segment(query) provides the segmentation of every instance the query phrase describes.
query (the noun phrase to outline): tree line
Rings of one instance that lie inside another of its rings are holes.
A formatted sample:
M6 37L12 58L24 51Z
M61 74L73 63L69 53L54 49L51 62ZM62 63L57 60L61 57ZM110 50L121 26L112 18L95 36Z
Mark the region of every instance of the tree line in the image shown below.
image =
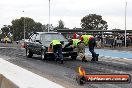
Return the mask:
M5 26L1 28L2 32L1 36L0 37L2 38L6 36L10 37L14 40L17 41L15 40L19 40L23 39L24 33L24 28L25 30L25 38L28 38L31 33L36 32L47 32L48 30L48 26L50 26L50 29L54 31L54 30L66 28L64 22L61 20L58 21L58 25L57 27L53 27L52 24L48 25L50 24L43 25L39 22L35 22L32 18L26 17L22 17L19 19L12 20L12 25L3 25ZM84 16L81 20L81 24L80 24L82 28L83 31L83 29L88 30L107 30L108 28L107 22L104 20L103 20L101 15L91 14Z

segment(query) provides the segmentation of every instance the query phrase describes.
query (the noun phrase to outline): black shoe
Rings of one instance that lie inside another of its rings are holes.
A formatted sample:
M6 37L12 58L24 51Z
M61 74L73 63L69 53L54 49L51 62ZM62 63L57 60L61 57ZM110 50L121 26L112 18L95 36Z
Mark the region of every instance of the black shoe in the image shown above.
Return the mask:
M98 61L98 58L99 54L96 54L96 61Z
M91 61L96 61L95 58L92 58Z
M100 54L96 54L96 57L100 56L98 55Z
M87 60L83 61L86 62L87 62Z
M85 59L85 55L82 59L82 62L87 62L86 57Z
M96 61L98 61L98 57L96 57Z
M87 62L87 60L83 60L82 58L82 62Z
M63 59L62 60L61 58L60 63L63 64Z

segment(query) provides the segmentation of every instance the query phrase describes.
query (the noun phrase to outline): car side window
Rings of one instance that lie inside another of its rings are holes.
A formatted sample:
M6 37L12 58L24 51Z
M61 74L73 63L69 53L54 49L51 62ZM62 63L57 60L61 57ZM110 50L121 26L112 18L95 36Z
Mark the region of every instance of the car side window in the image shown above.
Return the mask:
M46 39L45 40L45 35L41 35L40 40L40 41L44 42Z
M36 36L35 42L41 44L42 44L41 40L40 39L40 35L39 34L37 35Z
M39 40L40 42L40 35L38 34L36 34L36 36L35 40Z
M35 42L36 40L36 35L38 34L35 34L31 36L30 39L31 42Z

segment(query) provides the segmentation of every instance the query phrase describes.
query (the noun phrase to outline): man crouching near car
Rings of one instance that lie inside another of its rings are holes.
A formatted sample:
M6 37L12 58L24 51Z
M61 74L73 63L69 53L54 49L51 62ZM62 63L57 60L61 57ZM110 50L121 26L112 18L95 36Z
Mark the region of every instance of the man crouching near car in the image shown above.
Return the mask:
M63 64L63 60L62 49L62 45L60 41L58 40L52 40L52 42L51 42L49 47L52 48L55 58L55 60L60 60L61 64Z
M78 56L81 58L82 62L87 62L87 61L85 57L85 46L83 42L81 40L77 39L68 39L68 41L69 43L64 46L64 48L69 47L71 47L77 50Z

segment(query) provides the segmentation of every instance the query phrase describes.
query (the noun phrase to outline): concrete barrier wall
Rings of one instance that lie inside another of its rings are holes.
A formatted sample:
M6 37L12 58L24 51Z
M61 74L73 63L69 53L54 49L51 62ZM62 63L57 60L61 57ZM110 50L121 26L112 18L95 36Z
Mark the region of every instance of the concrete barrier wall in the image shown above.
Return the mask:
M0 88L20 88L10 80L3 75L0 75Z
M9 62L4 60L1 57L0 60L0 88L64 88L64 87L49 80L38 75L31 72L20 67Z
M0 73L0 88L1 88L2 79L2 75Z

